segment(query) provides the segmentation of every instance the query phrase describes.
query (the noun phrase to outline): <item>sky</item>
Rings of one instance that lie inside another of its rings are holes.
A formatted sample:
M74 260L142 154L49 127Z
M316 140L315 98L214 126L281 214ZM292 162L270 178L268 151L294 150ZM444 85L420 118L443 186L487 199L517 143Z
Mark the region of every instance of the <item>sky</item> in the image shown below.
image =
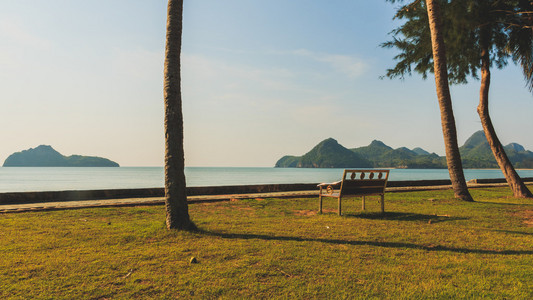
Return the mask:
M444 156L444 145L433 76L424 81L418 73L404 79L380 79L395 63L396 50L380 48L380 44L391 39L389 32L401 23L392 19L399 5L380 0L268 0L186 0L184 4L182 54L182 83L186 166L249 167L271 167L283 155L303 155L322 140L331 137L347 148L366 146L374 140L380 140L392 147L421 148ZM163 109L163 69L167 2L163 0L0 0L0 164L12 153L46 144L66 155L78 154L109 158L124 166L162 166L164 158ZM511 63L504 70L493 70L490 97L490 112L497 132L504 145L515 141L532 151L533 97L527 88L520 69ZM476 110L479 94L479 81L472 80L466 85L452 86L451 91L460 145L481 126Z

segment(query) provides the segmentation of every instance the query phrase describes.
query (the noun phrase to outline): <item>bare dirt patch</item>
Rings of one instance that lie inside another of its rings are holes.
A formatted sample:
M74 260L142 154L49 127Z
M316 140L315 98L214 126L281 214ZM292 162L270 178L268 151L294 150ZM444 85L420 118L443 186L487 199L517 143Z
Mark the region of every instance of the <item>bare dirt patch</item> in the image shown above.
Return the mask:
M533 227L533 210L526 210L519 212L516 214L524 219L523 222L526 226L531 227Z
M294 215L304 216L308 216L317 215L319 211L315 210L295 210L294 213ZM335 209L323 209L323 213L327 213L336 212L338 211Z
M217 210L220 209L225 209L225 207L218 202L208 202L204 203L198 203L193 206L197 209L204 210L213 210L215 206ZM191 207L190 204L189 207Z
M255 209L251 207L247 207L244 206L240 207L234 207L233 209L241 211L254 211Z

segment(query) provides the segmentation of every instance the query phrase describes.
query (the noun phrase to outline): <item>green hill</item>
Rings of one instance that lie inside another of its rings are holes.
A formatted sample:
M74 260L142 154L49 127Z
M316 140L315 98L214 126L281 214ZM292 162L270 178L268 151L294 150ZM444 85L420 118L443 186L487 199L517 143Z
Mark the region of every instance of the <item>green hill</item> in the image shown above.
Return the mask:
M380 141L374 140L367 146L351 149L347 149L331 138L321 142L309 152L303 156L285 156L276 163L275 167L323 168L328 167L348 168L355 167L392 168L447 168L446 159L434 153L430 153L420 148L409 149L405 147L394 149ZM489 145L483 131L478 131L471 136L460 149L464 168L498 168ZM526 150L520 144L512 143L504 147L507 154L516 168L533 168L533 152ZM348 153L352 152L355 156Z
M310 151L301 157L289 156L285 156L276 163L275 167L287 167L310 168L367 168L372 167L372 164L367 160L339 144L336 140L330 138L321 142Z
M5 160L3 167L120 167L117 163L105 158L89 156L74 155L66 157L55 150L50 146L44 145L40 145L40 146L19 152L14 153Z
M412 151L419 155L429 155L431 154L427 151L419 147L415 148Z
M407 168L446 168L446 163L444 159L435 154L430 154L426 151L420 148L416 148L416 150L411 150L405 147L394 149L384 144L383 142L374 140L370 145L352 149L352 151L361 155L368 160L372 162L373 167Z
M370 145L361 147L360 148L350 149L354 152L359 154L368 159L372 161L373 160L378 157L385 155L389 152L393 150L394 149L386 145L382 142L377 140L373 140Z
M300 162L300 158L302 157L292 156L284 156L276 163L275 167L279 167L292 168L298 167L298 163Z
M492 151L483 131L478 131L471 136L460 149L463 165L466 168L497 168L499 167L493 155ZM533 168L533 152L525 150L525 149L522 145L515 143L511 143L504 147L505 151L510 160L516 168Z

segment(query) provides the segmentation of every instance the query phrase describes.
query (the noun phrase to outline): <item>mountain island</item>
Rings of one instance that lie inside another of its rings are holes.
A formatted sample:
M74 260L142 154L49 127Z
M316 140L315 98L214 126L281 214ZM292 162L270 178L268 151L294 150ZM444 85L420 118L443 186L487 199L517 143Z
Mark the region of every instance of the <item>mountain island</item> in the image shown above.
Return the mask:
M275 167L296 168L397 168L432 169L447 168L445 157L430 153L419 147L412 149L404 147L394 149L380 141L374 140L367 146L349 149L341 145L333 138L328 138L317 145L307 153L302 156L284 156L276 162ZM483 131L478 131L471 136L460 149L464 168L499 168ZM533 168L533 152L524 149L524 147L516 143L511 143L504 147L509 158L516 168Z
M119 167L119 164L115 162L105 158L90 156L72 155L67 157L61 154L48 145L41 145L37 147L11 154L4 162L3 167Z

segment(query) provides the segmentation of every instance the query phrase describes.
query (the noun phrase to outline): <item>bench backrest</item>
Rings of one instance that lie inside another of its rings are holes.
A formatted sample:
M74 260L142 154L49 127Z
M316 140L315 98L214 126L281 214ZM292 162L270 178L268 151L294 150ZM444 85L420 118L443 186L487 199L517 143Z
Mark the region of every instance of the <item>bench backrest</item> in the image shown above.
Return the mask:
M389 174L389 170L344 170L340 191L341 195L380 195L384 194Z

